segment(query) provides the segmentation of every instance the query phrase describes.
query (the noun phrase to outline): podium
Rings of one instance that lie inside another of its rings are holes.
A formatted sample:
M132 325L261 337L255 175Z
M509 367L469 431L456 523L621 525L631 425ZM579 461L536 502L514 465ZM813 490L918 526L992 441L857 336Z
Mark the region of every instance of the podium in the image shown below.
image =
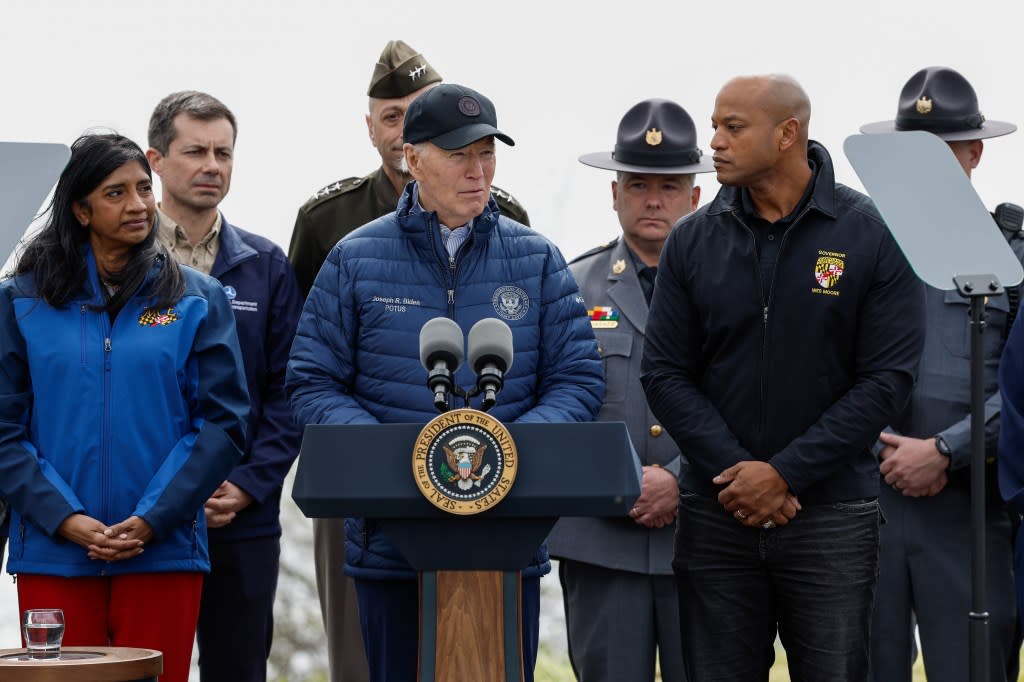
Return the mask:
M422 424L337 425L306 425L292 496L307 518L359 517L373 519L420 576L420 625L418 675L419 682L453 682L472 678L516 682L523 679L519 589L519 572L528 565L559 516L626 516L640 493L641 467L623 422L547 424L507 424L520 458L516 479L505 500L479 514L464 517L449 514L431 504L417 487L411 468L413 449Z

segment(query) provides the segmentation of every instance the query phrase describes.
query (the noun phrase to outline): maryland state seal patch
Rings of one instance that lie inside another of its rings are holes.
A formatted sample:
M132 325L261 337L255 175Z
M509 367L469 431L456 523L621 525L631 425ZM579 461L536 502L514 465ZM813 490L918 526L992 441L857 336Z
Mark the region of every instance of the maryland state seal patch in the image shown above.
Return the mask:
M180 319L172 307L162 311L154 309L146 309L139 317L138 322L140 326L149 327L166 326Z

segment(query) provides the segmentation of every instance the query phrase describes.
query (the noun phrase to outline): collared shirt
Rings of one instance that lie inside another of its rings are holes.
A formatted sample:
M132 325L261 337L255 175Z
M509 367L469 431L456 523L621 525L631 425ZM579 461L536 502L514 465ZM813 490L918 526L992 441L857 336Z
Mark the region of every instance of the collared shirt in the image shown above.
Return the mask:
M657 266L647 266L627 244L626 249L630 255L632 262L637 274L643 293L649 306L652 298L657 271Z
M759 215L747 188L742 188L740 192L744 221L750 228L754 236L760 271L763 300L767 305L770 295L771 284L781 245L785 233L803 211L811 196L817 175L817 166L810 160L812 175L802 196L792 211L786 216L774 222L767 221Z
M211 229L203 239L197 244L193 245L182 227L166 215L162 210L158 209L160 221L159 232L160 239L179 263L189 266L209 276L220 247L220 242L219 238L222 220L220 213L218 213Z
M459 249L469 236L471 228L473 224L473 219L467 223L459 227L451 228L439 222L441 238L443 243L450 258L454 259ZM418 186L414 188L414 205L417 212L426 212L419 201Z

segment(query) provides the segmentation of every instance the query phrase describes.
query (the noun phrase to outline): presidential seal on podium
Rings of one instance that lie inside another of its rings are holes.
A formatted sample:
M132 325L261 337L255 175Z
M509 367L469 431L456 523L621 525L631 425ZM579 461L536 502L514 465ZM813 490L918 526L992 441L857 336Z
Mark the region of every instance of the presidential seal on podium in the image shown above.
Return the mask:
M468 515L480 513L494 506L507 496L514 482L518 466L517 452L511 435L501 422L484 412L467 408L443 412L424 426L415 442L412 461L413 474L420 492L435 506L451 514Z

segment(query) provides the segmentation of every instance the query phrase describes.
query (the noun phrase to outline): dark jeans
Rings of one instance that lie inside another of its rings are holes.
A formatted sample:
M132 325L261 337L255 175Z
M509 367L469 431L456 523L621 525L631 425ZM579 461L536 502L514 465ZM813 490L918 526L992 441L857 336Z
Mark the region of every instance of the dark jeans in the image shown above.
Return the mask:
M770 530L742 526L715 499L683 491L680 497L680 516L673 563L679 587L680 613L686 671L689 682L765 682L774 659L774 643L777 632L787 652L790 677L793 682L863 682L867 681L869 633L879 554L879 508L876 500L806 506L788 525Z
M355 582L363 637L372 682L415 682L417 675L419 623L419 600L417 583L413 581L391 580L370 580L356 578ZM540 577L532 577L521 580L521 614L524 681L532 682L537 657L539 638ZM466 637L472 637L474 633L467 633Z

